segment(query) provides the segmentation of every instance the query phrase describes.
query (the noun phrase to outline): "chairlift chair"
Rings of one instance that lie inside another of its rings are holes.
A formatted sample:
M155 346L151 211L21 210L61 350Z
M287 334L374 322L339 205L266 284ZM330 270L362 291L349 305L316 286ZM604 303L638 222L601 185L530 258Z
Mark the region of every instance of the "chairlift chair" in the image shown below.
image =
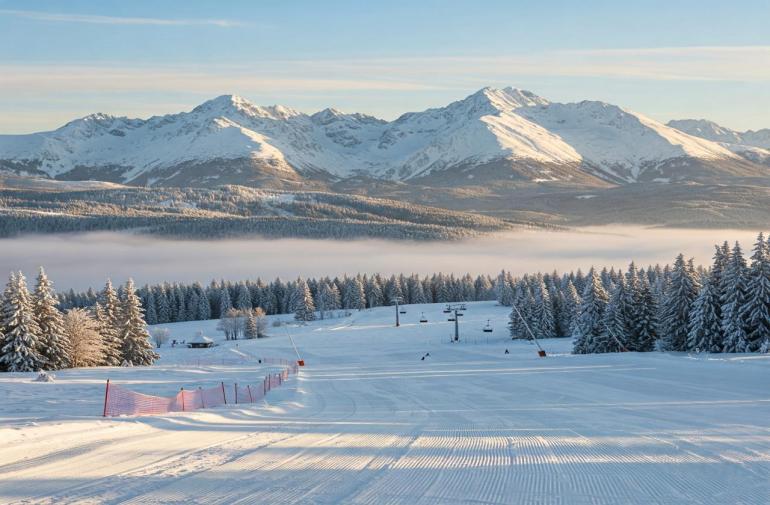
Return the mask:
M407 313L408 312L404 310L400 310L399 313L402 314L402 315Z
M483 332L487 333L491 333L493 332L493 328L490 323L490 320L488 320L486 325L485 326L484 325Z
M452 317L448 318L448 321L454 322L455 321L455 317Z
M452 311L449 305L446 305L445 309L442 311L445 313L451 313Z
M422 323L427 323L428 321L428 320L424 315L424 313L422 313L419 322Z

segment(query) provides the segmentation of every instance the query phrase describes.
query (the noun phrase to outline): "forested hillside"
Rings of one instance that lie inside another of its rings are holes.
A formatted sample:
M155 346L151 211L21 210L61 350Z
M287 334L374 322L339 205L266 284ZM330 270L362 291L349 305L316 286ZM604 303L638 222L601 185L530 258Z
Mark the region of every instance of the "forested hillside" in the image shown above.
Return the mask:
M128 230L174 238L216 238L252 235L271 237L349 238L361 237L416 240L452 240L487 232L509 229L517 225L532 225L526 222L515 223L468 212L453 211L391 200L320 192L292 192L268 191L238 186L225 186L213 189L185 189L171 188L157 189L118 187L113 189L81 190L56 190L0 189L0 238L26 233L59 233L112 230Z

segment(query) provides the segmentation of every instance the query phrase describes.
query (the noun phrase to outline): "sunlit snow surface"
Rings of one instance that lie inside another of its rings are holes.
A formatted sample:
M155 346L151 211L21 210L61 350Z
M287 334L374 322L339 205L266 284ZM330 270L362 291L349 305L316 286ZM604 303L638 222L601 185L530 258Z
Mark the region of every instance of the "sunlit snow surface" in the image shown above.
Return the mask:
M538 359L533 344L507 340L505 324L509 311L490 302L472 303L460 324L462 344L448 343L453 327L439 305L407 306L400 329L393 328L394 308L382 308L289 329L309 366L286 385L270 393L264 403L155 417L102 419L103 382L107 377L138 390L170 395L183 386L247 379L264 371L256 367L172 366L199 354L193 350L164 348L160 366L140 369L91 369L58 372L55 383L33 383L34 374L1 375L0 503L311 503L492 504L531 503L598 504L768 503L770 496L770 357L755 355L618 354L587 356L569 356L569 339L543 341L549 357ZM239 352L288 358L293 355L283 328L270 327L271 339L237 342ZM190 338L199 328L221 342L208 357L232 357L236 343L222 342L212 321L166 325L176 338ZM481 331L489 318L495 331L490 335ZM430 323L417 323L423 312Z

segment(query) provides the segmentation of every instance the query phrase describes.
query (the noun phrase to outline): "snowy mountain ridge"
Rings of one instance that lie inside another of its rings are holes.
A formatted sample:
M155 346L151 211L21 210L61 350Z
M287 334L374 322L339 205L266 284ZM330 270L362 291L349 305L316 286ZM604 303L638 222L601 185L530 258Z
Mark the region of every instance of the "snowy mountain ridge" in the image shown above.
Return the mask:
M280 105L258 106L241 97L227 94L205 102L191 111L139 120L97 113L70 122L55 131L21 135L0 135L0 171L70 180L102 180L131 184L192 186L231 183L259 185L269 178L295 181L309 179L339 180L356 176L402 181L453 173L472 179L478 167L487 167L498 178L537 181L577 181L589 178L624 183L665 178L686 180L693 172L680 168L694 161L746 163L733 148L603 102L553 103L526 90L485 88L445 107L407 113L390 122L362 114L347 114L330 107L310 115Z
M712 121L702 119L698 120L690 119L669 121L667 125L690 135L718 143L733 152L753 161L770 164L770 129L750 130L742 132L723 127Z

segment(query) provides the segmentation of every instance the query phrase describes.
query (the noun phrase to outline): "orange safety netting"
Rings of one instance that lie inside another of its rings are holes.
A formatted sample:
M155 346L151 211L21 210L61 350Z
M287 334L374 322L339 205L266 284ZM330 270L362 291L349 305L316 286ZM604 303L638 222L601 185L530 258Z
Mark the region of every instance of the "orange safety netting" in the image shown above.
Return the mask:
M278 359L262 358L261 363L284 366L283 371L270 373L262 379L249 384L240 384L226 385L222 382L219 386L203 389L182 389L174 397L161 397L136 392L107 381L103 415L108 416L162 414L172 412L189 411L205 408L209 408L230 403L235 404L253 403L264 398L268 391L280 386L284 382L288 380L291 374L297 374L299 369L297 364L286 360Z

